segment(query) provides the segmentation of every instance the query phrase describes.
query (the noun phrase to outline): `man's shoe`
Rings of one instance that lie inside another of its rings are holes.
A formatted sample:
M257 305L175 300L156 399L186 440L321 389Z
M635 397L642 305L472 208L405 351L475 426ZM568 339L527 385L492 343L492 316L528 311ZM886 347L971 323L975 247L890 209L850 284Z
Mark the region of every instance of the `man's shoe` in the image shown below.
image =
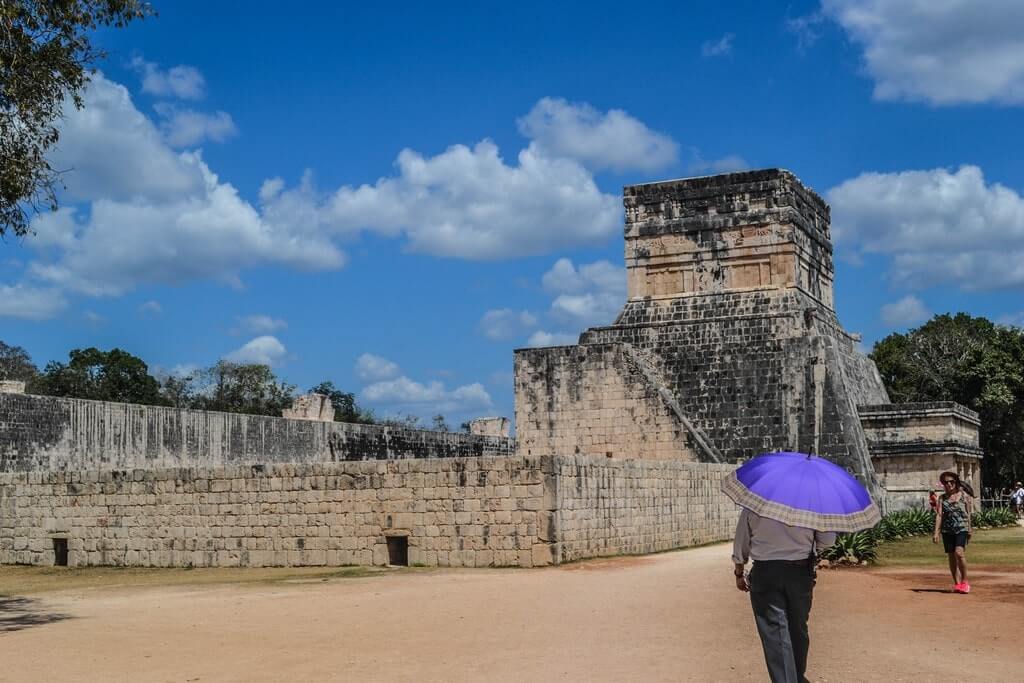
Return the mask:
M956 583L953 588L953 592L956 593L964 593L963 587L963 583Z
M970 584L966 581L960 584L961 588L961 592L964 594L968 594L970 591Z

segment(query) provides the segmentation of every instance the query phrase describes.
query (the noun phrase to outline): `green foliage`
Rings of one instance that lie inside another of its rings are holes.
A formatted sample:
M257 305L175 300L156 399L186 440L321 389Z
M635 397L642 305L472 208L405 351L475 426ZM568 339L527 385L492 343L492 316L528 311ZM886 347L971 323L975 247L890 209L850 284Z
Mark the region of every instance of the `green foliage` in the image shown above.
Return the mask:
M995 324L985 318L959 313L954 316L938 315L924 325L905 334L892 334L876 344L870 355L877 366L893 402L955 401L979 412L981 419L980 444L986 455L985 486L997 488L1006 482L1024 478L1024 330Z
M136 356L117 348L105 352L92 347L85 349L75 349L69 352L69 363L49 362L43 371L29 382L27 389L30 393L81 398L95 400L159 405L164 403L158 381L150 375L146 363Z
M978 528L993 528L1013 526L1017 524L1017 517L1015 512L1008 508L1002 507L994 507L973 513L971 519L972 526Z
M66 99L79 109L83 104L81 94L88 81L88 66L105 55L93 48L91 38L100 26L122 27L131 21L154 14L149 4L136 0L0 0L0 236L9 231L22 236L30 231L30 213L44 207L54 210L57 206L58 172L51 167L45 155L59 140L58 124Z
M393 427L409 429L422 429L419 416L409 414L402 414L400 413L392 417L389 417L380 421L380 424Z
M373 424L376 420L372 411L360 408L355 401L354 394L350 392L344 392L336 388L332 381L324 381L310 389L310 393L318 393L329 397L335 412L334 420L339 422Z
M883 516L878 525L871 529L850 534L840 534L837 538L836 544L821 554L823 558L835 563L859 564L863 562L873 563L877 557L877 546L882 543L920 536L930 535L934 533L935 523L935 513L928 509L910 509L890 513ZM1003 527L1016 525L1017 521L1015 514L1007 508L991 508L972 514L972 526L978 528Z
M841 563L860 564L864 562L873 563L877 557L877 547L878 541L875 535L870 531L860 531L854 533L840 534L834 545L821 554L823 558L835 563Z
M30 381L38 374L38 370L27 352L21 347L8 345L0 340L0 380Z
M930 509L909 509L890 513L884 516L879 523L871 531L879 542L891 541L914 536L934 533L935 515Z
M221 360L215 365L198 373L199 388L195 391L191 407L208 410L276 416L280 417L282 409L290 407L293 401L295 387L279 380L269 366L260 364L242 364Z

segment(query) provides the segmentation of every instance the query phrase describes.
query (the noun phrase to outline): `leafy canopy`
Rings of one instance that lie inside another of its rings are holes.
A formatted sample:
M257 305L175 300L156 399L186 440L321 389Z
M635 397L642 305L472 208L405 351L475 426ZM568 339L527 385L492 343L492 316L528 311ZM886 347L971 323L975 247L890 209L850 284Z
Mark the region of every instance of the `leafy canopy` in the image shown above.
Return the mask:
M96 400L160 405L164 403L158 381L149 373L147 364L139 358L123 350L116 348L105 352L91 347L84 349L75 349L70 352L68 363L52 362L48 363L42 373L29 382L28 391L37 394L72 397Z
M12 346L0 341L0 380L13 380L28 381L34 378L39 371L24 348L17 346Z
M998 325L985 318L959 313L955 315L938 315L920 327L903 334L892 334L876 344L870 355L877 367L893 402L956 401L978 412L981 419L980 442L985 458L982 467L985 485L998 487L1024 476L1024 332L1021 328Z
M30 232L31 214L43 208L56 210L59 169L52 168L45 155L59 139L58 123L67 99L77 108L84 106L81 94L88 81L90 65L105 55L93 47L91 33L100 26L122 27L131 21L154 14L149 4L138 0L0 0L0 237L10 230L17 236Z

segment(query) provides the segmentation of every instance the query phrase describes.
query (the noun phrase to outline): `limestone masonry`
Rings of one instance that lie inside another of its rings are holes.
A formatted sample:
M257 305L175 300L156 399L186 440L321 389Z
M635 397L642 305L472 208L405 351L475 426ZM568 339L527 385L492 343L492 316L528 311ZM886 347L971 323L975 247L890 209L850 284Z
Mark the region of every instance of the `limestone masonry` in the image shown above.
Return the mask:
M874 417L890 401L874 364L856 349L858 339L842 330L833 307L833 268L828 206L789 171L770 169L625 187L625 258L628 276L628 300L612 325L585 330L576 346L516 350L515 359L517 444L520 454L576 453L614 458L679 458L692 461L737 463L769 450L795 450L820 454L848 468L886 503L873 459L909 456L895 441L870 443L862 419ZM944 441L932 441L929 459L915 461L918 492L935 478L941 463L954 456L971 461L967 474L978 474L977 420ZM960 408L932 417L947 423L971 412ZM859 405L872 407L863 417Z
M25 395L22 382L0 382L0 563L165 566L278 566L412 563L443 566L539 566L604 555L653 552L731 538L739 509L719 491L720 480L740 462L770 450L800 450L828 457L856 474L887 509L923 505L940 469L954 469L979 484L978 414L954 403L891 405L874 364L857 349L857 338L842 330L833 307L833 269L828 206L789 171L773 169L630 186L624 189L628 298L614 323L583 332L578 345L514 351L516 438L503 416L474 419L468 434L337 423L327 396L303 395L279 418Z

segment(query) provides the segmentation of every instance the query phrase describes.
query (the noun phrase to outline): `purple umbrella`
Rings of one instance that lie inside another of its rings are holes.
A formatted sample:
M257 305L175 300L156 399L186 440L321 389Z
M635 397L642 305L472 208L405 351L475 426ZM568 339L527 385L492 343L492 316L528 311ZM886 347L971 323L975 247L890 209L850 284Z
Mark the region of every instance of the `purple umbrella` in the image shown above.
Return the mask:
M781 452L759 456L741 466L722 481L721 490L739 505L765 517L790 525L825 531L851 532L872 527L881 519L879 509L864 487L844 469L822 457L790 452Z

